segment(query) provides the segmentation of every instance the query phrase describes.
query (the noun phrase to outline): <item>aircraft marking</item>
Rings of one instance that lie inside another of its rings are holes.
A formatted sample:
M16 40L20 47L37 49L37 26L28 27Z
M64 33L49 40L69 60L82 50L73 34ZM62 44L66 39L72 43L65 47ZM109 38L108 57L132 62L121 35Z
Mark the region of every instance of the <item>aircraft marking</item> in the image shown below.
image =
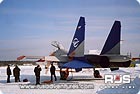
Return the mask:
M78 45L80 41L79 42L78 38L74 38L73 42L72 42L74 47L76 48Z

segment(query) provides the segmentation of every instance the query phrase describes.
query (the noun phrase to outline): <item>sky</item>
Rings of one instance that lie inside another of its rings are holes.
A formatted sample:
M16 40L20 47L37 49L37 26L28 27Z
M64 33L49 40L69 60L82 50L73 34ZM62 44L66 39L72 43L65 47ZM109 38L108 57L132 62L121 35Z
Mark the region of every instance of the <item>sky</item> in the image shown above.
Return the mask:
M66 50L68 50L77 25L78 21L81 16L85 17L86 21L86 34L85 49L85 53L88 53L89 50L102 50L105 41L115 20L121 21L122 32L121 35L122 40L124 40L121 45L121 54L126 54L131 52L133 57L139 56L140 52L140 5L138 0L1 0L0 7L0 60L16 60L16 58L22 55L41 56L46 56L50 54L55 48L51 46L51 41L59 41L64 46Z

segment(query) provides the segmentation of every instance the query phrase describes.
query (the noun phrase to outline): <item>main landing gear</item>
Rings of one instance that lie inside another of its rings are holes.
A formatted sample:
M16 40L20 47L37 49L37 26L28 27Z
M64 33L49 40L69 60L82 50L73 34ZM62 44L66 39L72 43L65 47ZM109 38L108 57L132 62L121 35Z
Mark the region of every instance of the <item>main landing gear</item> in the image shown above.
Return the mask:
M101 76L99 71L97 69L96 71L94 67L93 69L94 73L94 78L102 78L102 76Z

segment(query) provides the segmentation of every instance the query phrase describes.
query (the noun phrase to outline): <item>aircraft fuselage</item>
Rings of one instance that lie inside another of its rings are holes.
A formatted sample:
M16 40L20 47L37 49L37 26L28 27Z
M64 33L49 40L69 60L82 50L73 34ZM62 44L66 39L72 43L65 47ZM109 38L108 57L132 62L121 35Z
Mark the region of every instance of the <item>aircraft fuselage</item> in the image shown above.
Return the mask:
M93 65L93 67L98 68L107 68L122 67L129 67L131 62L130 58L128 56L122 55L86 55L83 57L77 57L73 59L89 62L88 63Z

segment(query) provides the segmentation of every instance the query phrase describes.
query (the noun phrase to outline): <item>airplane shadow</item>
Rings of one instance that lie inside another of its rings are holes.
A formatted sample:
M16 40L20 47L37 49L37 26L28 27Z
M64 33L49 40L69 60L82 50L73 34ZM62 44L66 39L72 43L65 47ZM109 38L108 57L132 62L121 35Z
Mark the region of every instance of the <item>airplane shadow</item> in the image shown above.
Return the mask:
M115 71L110 72L112 73L116 73L114 74L119 73L130 74L130 72L127 72L123 70L117 70Z

